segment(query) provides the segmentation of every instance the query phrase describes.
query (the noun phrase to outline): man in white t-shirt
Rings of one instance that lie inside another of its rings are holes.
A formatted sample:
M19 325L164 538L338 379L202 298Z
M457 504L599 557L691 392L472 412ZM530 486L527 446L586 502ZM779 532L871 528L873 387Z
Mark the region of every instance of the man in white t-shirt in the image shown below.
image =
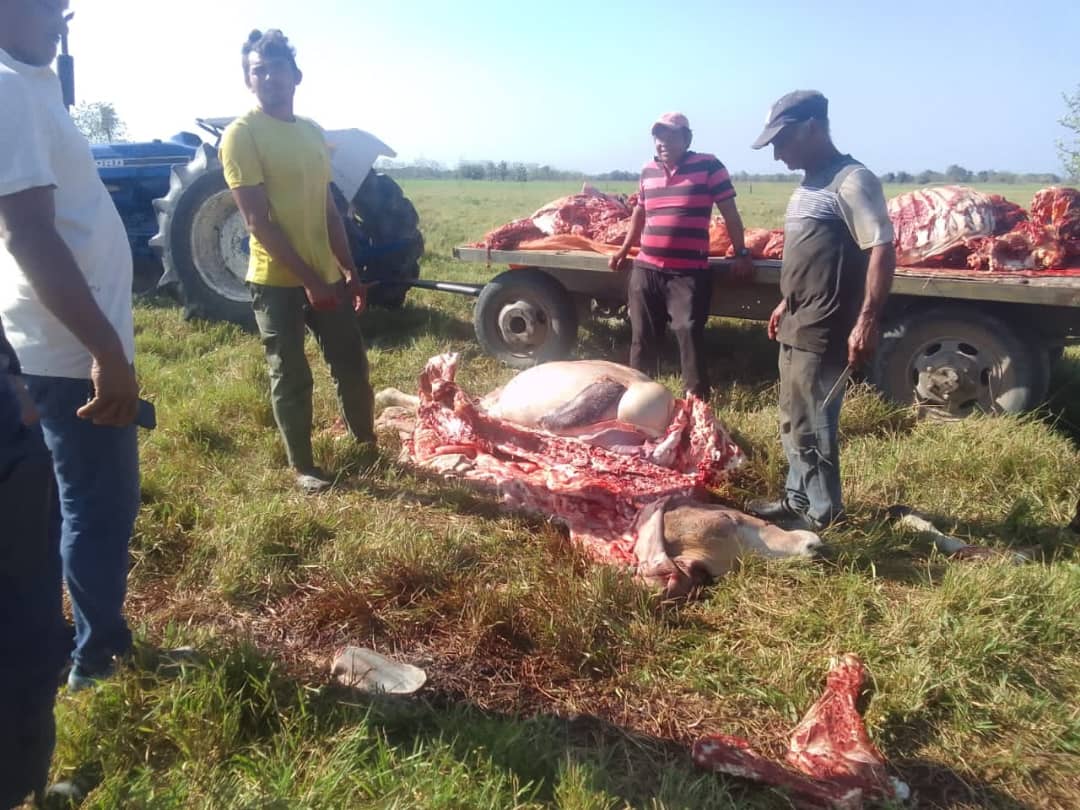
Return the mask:
M65 22L66 0L0 0L0 227L0 320L19 360L53 458L62 519L61 556L75 622L75 642L68 688L79 689L112 672L115 656L129 652L132 638L123 614L128 564L128 545L140 499L136 427L138 389L133 367L134 341L131 305L132 261L122 222L96 171L88 144L66 112L57 75L50 69Z

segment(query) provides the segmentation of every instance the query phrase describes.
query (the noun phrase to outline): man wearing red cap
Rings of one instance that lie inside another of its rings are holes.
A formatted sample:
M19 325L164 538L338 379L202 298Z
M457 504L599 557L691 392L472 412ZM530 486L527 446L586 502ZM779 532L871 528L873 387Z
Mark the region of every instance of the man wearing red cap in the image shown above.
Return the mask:
M651 128L657 156L642 169L638 203L632 214L630 229L622 247L608 262L612 270L621 269L631 247L640 240L640 250L632 269L628 292L628 306L632 330L630 366L647 373L656 373L658 347L669 319L678 343L685 392L707 399L711 390L704 353L704 334L712 293L712 273L708 265L710 219L714 203L724 218L736 255L734 274L737 278L747 277L754 271L744 241L744 228L735 203L735 192L728 171L714 155L690 151L692 135L687 117L680 113L667 113L660 116Z

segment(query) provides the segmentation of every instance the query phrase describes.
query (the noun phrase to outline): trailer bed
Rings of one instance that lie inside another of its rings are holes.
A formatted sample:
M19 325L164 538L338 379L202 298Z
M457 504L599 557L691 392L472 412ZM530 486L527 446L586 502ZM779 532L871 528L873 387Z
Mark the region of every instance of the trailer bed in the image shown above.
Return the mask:
M963 300L1080 308L1080 271L1060 275L987 272L898 267L892 289L893 294ZM454 257L464 262L540 268L559 279L569 291L597 296L612 290L613 273L608 267L609 256L587 251L511 251L462 246L454 249ZM755 260L754 284L778 287L781 262L777 260ZM730 259L712 258L709 266L721 271L730 263Z

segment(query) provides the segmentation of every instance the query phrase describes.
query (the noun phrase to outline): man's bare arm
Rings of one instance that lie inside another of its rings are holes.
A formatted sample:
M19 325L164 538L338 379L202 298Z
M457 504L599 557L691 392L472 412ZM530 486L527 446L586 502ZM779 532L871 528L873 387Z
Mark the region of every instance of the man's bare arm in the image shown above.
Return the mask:
M734 196L718 202L716 204L724 220L732 245L737 252L745 249L745 231L744 224L738 211Z
M344 222L335 202L332 193L328 186L327 203L327 214L328 228L332 250L345 276L347 293L352 299L354 312L361 313L366 309L369 284L361 283L359 272L352 254Z
M351 277L356 275L356 267L349 243L347 234L343 220L334 200L332 192L328 188L327 197L327 219L329 236L332 249L340 267L347 278Z
M232 192L250 234L255 237L274 259L288 268L308 292L313 304L332 296L332 289L313 268L302 259L278 224L271 219L269 199L262 185L234 188Z
M0 235L41 302L86 348L94 360L92 374L95 390L95 399L79 411L79 415L96 423L118 426L130 424L136 416L138 391L134 373L126 357L122 341L96 302L72 253L56 229L54 193L52 187L38 187L0 197Z
M857 321L849 338L849 363L854 367L859 367L867 363L872 359L880 337L882 314L891 289L896 263L895 246L891 242L871 248L863 302Z
M868 267L864 299L859 317L867 317L879 322L892 285L896 264L895 245L891 242L871 249Z
M629 229L623 243L618 252L609 259L609 267L613 270L618 270L627 256L631 247L639 243L645 223L645 207L639 203L634 209L631 216Z

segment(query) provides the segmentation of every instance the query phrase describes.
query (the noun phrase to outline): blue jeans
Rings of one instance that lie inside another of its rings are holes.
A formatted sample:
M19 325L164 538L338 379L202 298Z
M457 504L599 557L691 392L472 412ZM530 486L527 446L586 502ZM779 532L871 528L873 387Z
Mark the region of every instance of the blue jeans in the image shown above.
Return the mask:
M838 438L838 429L843 397L843 392L823 411L822 405L827 395L844 370L847 361L781 344L779 357L780 389L779 397L781 440L789 465L786 483L786 499L790 506L822 524L827 525L843 517Z
M138 446L135 425L122 428L98 426L76 416L76 410L86 403L91 389L87 380L26 375L26 381L41 416L44 437L53 458L62 524L60 551L75 622L75 648L71 656L80 675L97 676L110 670L113 656L128 652L133 641L123 613L129 562L128 547L140 501Z
M19 804L28 793L44 789L55 739L53 706L60 674L72 640L63 618L59 526L56 516L52 463L38 428L26 428L8 418L0 426L0 809ZM5 376L0 372L0 398L7 394Z

